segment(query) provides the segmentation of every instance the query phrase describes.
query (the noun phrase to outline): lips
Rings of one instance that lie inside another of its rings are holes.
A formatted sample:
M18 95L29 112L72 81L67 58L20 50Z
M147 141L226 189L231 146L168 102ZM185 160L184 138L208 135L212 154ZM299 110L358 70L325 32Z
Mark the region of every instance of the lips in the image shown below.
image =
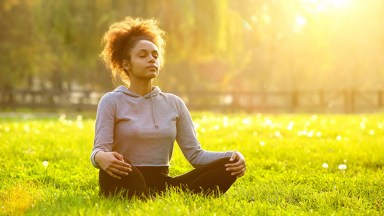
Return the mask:
M153 65L146 67L146 69L157 70L157 67Z

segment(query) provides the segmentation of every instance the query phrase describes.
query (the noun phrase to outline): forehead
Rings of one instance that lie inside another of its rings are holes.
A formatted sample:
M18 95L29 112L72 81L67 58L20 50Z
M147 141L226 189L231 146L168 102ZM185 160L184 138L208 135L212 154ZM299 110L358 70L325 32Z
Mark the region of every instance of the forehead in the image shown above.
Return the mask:
M132 50L133 51L142 51L140 50L149 51L158 51L158 49L156 45L150 41L146 40L139 40L135 45Z

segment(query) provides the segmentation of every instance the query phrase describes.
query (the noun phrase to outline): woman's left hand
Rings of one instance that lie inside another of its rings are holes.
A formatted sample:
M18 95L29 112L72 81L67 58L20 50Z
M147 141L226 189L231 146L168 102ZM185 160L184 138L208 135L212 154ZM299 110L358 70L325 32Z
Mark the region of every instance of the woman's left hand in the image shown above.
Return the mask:
M230 159L230 163L226 164L225 166L227 171L231 172L231 175L236 176L236 178L242 177L245 173L246 169L245 159L243 155L240 152L234 151Z

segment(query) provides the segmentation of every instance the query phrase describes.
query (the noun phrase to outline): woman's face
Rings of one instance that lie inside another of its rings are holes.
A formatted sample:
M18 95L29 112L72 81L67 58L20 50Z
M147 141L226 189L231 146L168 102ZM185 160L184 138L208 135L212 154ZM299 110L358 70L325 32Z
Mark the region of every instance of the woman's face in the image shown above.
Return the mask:
M153 43L147 40L139 40L130 52L130 60L128 64L128 71L130 80L136 79L143 80L150 80L158 76L159 72L160 63L158 50L157 46Z

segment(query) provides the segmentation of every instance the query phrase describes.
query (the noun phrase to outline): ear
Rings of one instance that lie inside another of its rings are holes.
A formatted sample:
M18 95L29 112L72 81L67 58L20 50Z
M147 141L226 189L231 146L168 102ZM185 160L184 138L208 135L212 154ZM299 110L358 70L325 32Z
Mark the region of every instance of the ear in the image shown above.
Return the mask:
M123 60L122 63L123 69L127 71L131 70L130 69L130 65L127 60Z

